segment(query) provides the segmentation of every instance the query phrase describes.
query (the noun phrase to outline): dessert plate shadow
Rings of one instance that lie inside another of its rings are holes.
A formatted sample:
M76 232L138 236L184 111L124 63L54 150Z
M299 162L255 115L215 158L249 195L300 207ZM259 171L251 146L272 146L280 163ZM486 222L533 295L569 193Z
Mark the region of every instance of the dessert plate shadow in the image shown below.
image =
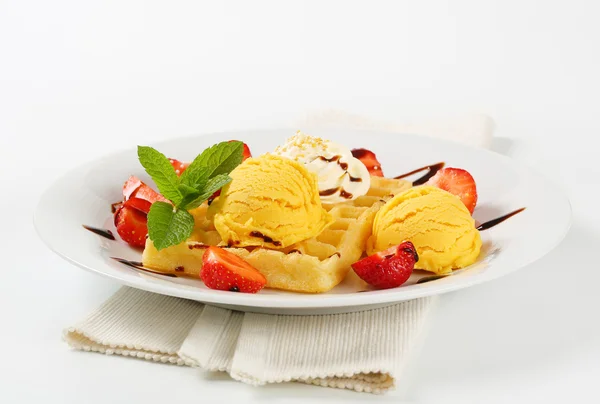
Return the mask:
M494 226L482 231L483 251L476 263L447 277L436 278L426 273L415 273L407 283L399 288L384 290L371 290L351 272L344 282L330 292L322 294L304 294L265 289L256 295L210 290L200 280L160 275L138 269L134 263L141 261L141 250L132 248L120 240L112 223L111 204L121 199L121 185L131 173L150 183L138 161L135 147L105 157L76 168L65 174L44 192L35 211L34 222L39 235L50 249L74 265L113 279L124 285L162 294L200 301L237 310L281 314L326 314L365 310L420 297L435 295L468 287L506 275L539 259L550 251L563 239L570 225L571 211L568 199L553 182L524 165L494 152L447 141L415 135L367 131L314 130L306 129L307 133L341 143L351 148L365 147L376 152L386 175L391 177L439 162L469 170L477 182L479 201L473 215L477 222L484 223L524 207L523 211ZM194 137L175 139L152 145L167 155L184 161L192 159L205 148L219 141L235 139L247 142L255 156L272 150L296 132L292 129L273 130L217 133ZM111 231L115 238L86 230L83 225Z

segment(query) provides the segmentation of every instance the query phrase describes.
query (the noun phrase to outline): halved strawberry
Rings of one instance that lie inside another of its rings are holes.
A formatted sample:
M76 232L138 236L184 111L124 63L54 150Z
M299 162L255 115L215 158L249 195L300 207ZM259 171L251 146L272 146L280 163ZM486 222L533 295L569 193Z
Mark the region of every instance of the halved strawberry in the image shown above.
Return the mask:
M169 202L168 200L148 186L135 176L130 176L123 187L124 202L113 204L114 214L114 222L118 233L124 241L134 246L143 247L148 233L147 222L147 215L152 204L157 201Z
M147 222L147 215L141 211L131 206L126 206L124 205L116 211L114 218L114 223L118 233L124 241L134 246L143 247L145 246L146 237L148 233Z
M124 200L125 200L129 199L132 195L143 183L138 177L131 175L128 179L123 186L123 192Z
M135 197L133 197L124 202L123 206L133 208L147 215L149 211L152 204L153 203L147 200Z
M473 178L470 173L463 169L447 167L441 170L425 184L437 187L458 196L465 205L471 214L472 214L476 206L478 197L475 180Z
M210 246L203 255L203 265L200 276L206 286L212 289L223 290L247 293L256 293L262 289L266 284L266 278L256 269L243 259L232 253L218 247Z
M185 163L178 161L180 160L172 159L170 157L169 161L175 170L177 174L177 175L181 175L187 168L190 164L191 163Z
M399 245L364 258L351 265L356 274L367 283L379 289L384 289L398 287L407 281L412 273L415 263L419 260L414 245L409 241L404 241Z
M243 161L247 159L248 158L252 157L252 155L248 146L246 143L243 143ZM233 142L238 140L231 140L228 142Z
M130 176L126 182L123 187L123 195L125 201L131 198L136 198L143 199L152 203L158 201L168 202L168 200L148 186L135 176Z
M371 176L376 176L383 177L384 175L382 170L381 165L377 159L376 155L371 151L363 148L353 149L352 152L353 156L361 161L365 165L369 172Z

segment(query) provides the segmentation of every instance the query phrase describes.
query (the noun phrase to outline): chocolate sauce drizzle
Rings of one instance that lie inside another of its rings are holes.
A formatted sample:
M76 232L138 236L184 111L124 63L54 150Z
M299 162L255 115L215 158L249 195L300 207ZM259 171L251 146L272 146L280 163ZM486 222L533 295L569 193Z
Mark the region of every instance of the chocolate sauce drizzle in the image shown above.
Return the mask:
M413 185L421 185L425 183L432 177L440 170L445 166L445 162L440 162L435 164L422 167L407 173L394 177L396 179L401 179L428 169L428 172L421 177L413 181Z
M132 268L142 271L158 275L161 275L169 277L177 277L177 275L170 273L164 273L157 271L156 271L143 267L143 265L141 262L128 260L121 258L116 257L112 257L110 258L114 260Z
M240 244L241 242L238 240L234 240L230 239L229 241L228 239L227 246L229 248L231 248Z
M335 193L339 190L339 187L335 188L333 188L322 191L319 192L319 195L322 196L327 196L331 195Z
M341 155L336 155L330 158L327 158L323 156L319 156L319 160L320 159L325 162L338 162L338 165L341 157Z
M434 275L432 276L427 276L419 279L416 283L416 284L420 284L436 280L450 276L448 275Z
M193 244L188 244L188 249L193 250L193 249L197 249L208 248L209 246L203 243L195 243Z
M111 204L111 213L116 213L116 211L124 204L122 203L124 202L121 201Z
M345 175L348 175L350 182L362 182L362 178L354 177L350 175L347 171L349 165L345 162L340 161L342 155L336 155L330 158L322 156L317 157L321 160L325 162L335 162L345 171ZM327 192L332 191L328 194L320 194L323 196L331 195L339 189L331 189L322 192ZM352 198L352 194L347 194L350 195L348 198Z
M275 246L281 246L281 243L282 242L273 240L271 237L267 236L262 233L258 231L253 231L248 234L252 237L262 238L264 241L264 242L273 244Z
M93 227L92 226L82 225L82 227L91 232L110 240L115 240L115 238L113 234L110 230Z
M353 196L353 194L346 191L341 187L335 187L337 188L332 188L322 191L318 192L320 196L327 196L332 195L339 191L341 197L347 199L351 199Z
M492 220L483 223L479 225L476 229L480 231L483 231L493 227L501 223L511 217L525 210L527 208L523 207L507 214Z

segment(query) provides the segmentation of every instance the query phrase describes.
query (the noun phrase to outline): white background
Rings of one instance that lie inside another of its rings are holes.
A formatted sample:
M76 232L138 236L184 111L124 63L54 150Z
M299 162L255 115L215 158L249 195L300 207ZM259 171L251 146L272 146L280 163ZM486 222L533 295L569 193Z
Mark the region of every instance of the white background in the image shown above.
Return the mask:
M600 367L600 271L596 254L600 245L598 136L600 131L600 30L597 1L445 1L285 2L281 1L197 2L69 1L41 2L0 0L0 205L1 218L0 339L0 402L166 402L223 400L355 402L366 399L379 402L466 403L598 402ZM332 107L392 122L468 112L485 112L497 121L495 148L553 177L571 198L575 222L566 240L553 252L531 267L497 281L444 296L421 353L396 391L381 397L294 384L254 388L192 369L70 351L60 339L62 328L76 321L114 292L119 285L68 265L44 247L33 231L32 211L42 190L70 167L113 151L177 136L221 130L285 125L307 110Z

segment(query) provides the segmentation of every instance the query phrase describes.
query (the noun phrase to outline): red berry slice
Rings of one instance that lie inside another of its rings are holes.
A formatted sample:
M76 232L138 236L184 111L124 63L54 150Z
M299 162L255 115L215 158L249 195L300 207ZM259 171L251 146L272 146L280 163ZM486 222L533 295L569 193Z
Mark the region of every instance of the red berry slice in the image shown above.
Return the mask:
M148 186L135 176L130 176L126 182L123 187L123 195L125 201L131 198L137 198L146 200L151 203L158 201L168 202L168 200Z
M124 202L123 206L128 207L130 207L139 211L147 215L149 211L152 204L151 202L141 198L133 197Z
M361 161L365 165L369 172L371 176L376 176L383 177L384 175L380 164L375 154L371 151L363 148L353 149L352 152L353 156Z
M132 175L128 179L123 186L123 191L124 200L125 200L129 199L132 195L143 183L138 177Z
M478 197L475 180L469 172L463 169L447 167L441 170L425 184L437 187L451 193L456 196L458 196L465 205L471 214L472 214L476 206Z
M144 248L148 232L147 223L147 215L141 211L133 207L124 205L115 212L114 222L119 236L126 242L131 245Z
M353 269L358 276L366 282L376 288L381 289L395 288L405 283L410 277L418 258L414 245L409 241L404 241L399 245L364 258L352 265Z
M262 289L266 284L266 278L256 269L247 262L238 256L219 247L211 246L206 251L203 256L203 265L200 276L206 286L212 289L222 290L246 293L256 293Z

